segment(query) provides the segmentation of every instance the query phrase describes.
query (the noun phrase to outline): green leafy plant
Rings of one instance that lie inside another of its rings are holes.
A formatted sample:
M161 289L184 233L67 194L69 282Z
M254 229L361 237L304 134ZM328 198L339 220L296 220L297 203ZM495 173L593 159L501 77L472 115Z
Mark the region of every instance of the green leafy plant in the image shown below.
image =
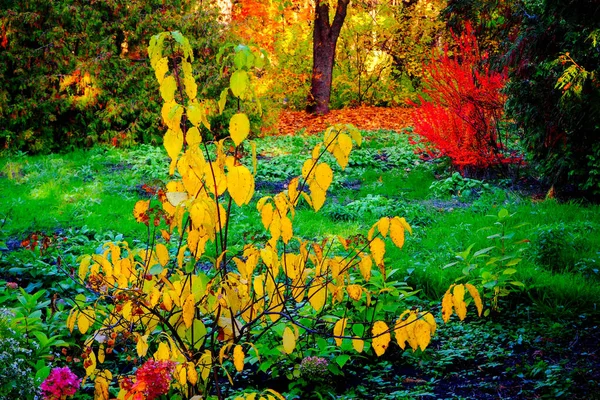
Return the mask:
M466 198L479 196L482 193L491 192L491 185L480 180L463 177L459 172L454 172L451 176L445 179L433 181L429 188L432 193L435 197L442 198L450 196L464 197Z
M466 250L456 254L458 261L448 264L444 268L460 266L464 276L456 280L472 282L483 290L483 297L490 303L484 314L489 315L490 310L499 311L499 300L518 288L524 287L523 283L515 279L514 275L518 272L517 267L522 260L522 254L529 240L518 237L518 231L523 225L513 223L514 214L510 214L507 209L501 209L497 214L488 216L495 219L494 225L481 230L492 233L487 237L494 245L474 251L474 245L469 246Z

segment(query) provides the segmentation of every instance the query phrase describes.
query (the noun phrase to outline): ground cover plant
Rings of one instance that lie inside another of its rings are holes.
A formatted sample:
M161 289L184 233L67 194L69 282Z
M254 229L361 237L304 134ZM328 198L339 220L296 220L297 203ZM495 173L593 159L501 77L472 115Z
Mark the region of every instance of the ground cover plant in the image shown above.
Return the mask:
M260 367L232 375L233 385L227 392L253 385L258 391L270 386L289 397L317 396L309 390L316 384L321 394L331 393L339 398L412 398L434 395L440 398L495 398L499 392L508 398L569 395L585 399L597 386L593 340L597 340L597 314L593 307L598 301L598 207L559 203L554 200L533 201L502 182L460 184L437 163L423 161L415 154L405 132L363 132L363 146L353 154L342 178L332 181L328 201L317 215L305 207L298 207L295 233L308 237L333 237L370 229L370 221L395 213L405 215L414 232L401 251L388 250L388 280L421 289L421 296L408 298L410 303L435 310L450 285L463 275L464 260L455 258L473 244L470 255L492 246L491 231L502 207L510 210L512 225L524 225L514 230L515 238L529 239L511 278L526 285L499 299L499 309L483 320L470 316L465 324L450 322L446 329L439 329L426 352L404 352L394 344L379 361L373 356L347 357L332 343L318 341L305 356L325 359L333 385L316 381L302 366L301 359L288 357L274 361L261 360ZM69 277L69 268L77 268L77 257L98 250L108 240L119 241L118 230L101 229L86 235L86 228L72 229L59 219L60 208L48 209L51 223L45 227L51 239L44 240L40 231L36 244L31 240L31 227L6 220L3 225L2 280L3 305L12 313L19 313L34 322L36 308L40 310L37 328L48 337L56 336L57 346L51 345L53 361L30 366L24 362L22 369L32 380L44 367L67 365L82 378L81 355L82 338L63 331L68 314L63 304L85 290ZM276 195L291 179L289 164L320 140L316 136L257 139L258 168L256 186L261 195ZM242 228L233 232L231 242L242 246L249 237L266 236L261 222L248 215L238 215L234 221ZM22 295L41 293L28 311L19 311L16 285L26 290ZM134 155L123 149L91 151L113 153L151 169L142 151ZM141 200L146 193L136 188L156 182L158 174L148 171L130 186ZM168 166L168 155L158 148L152 154L163 168ZM45 158L19 156L23 164L39 162ZM27 347L14 347L14 351L33 351L34 338ZM112 171L109 165L97 172L128 173L127 169ZM21 198L35 208L38 198ZM101 207L94 211L102 217L111 212ZM85 186L84 180L72 180L67 185ZM11 190L6 205L12 197L25 197ZM283 164L275 156L290 155ZM563 222L566 215L572 223L569 229ZM63 241L53 238L57 228ZM90 392L84 385L78 396ZM442 323L441 314L435 313L438 323ZM49 163L57 156L45 156ZM4 174L3 184L12 178ZM58 311L52 311L52 298Z

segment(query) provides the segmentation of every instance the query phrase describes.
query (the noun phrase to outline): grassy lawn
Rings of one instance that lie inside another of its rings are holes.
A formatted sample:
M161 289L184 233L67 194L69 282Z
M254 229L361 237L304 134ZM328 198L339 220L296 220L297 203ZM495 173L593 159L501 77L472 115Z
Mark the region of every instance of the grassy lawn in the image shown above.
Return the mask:
M311 398L311 386L335 398L525 398L544 397L593 398L599 388L597 343L600 299L600 206L535 199L520 192L519 182L504 180L485 182L452 176L444 163L420 160L405 135L381 131L364 133L364 146L355 150L345 171L334 168L334 179L325 205L318 214L300 204L294 224L294 235L306 238L331 238L365 234L381 216L405 216L414 231L402 249L391 249L385 254L389 277L420 291L413 301L439 310L440 301L449 286L470 271L484 271L497 255L516 270L498 278L507 289L498 296L498 307L486 319L469 316L465 322L441 326L429 350L415 353L396 347L380 359L360 355L344 363L332 384L324 381L296 381L282 370L269 376L266 382L293 397ZM60 286L63 290L78 290L54 267L58 264L66 271L77 266L78 256L98 250L106 240L124 240L146 243L149 230L135 221L132 211L135 202L147 196L143 185L158 187L166 183L169 160L163 149L142 146L131 150L100 148L61 155L37 156L17 155L0 159L0 190L4 196L0 206L0 282L0 305L11 306L14 301L4 283L15 282L28 292ZM257 138L258 165L255 198L248 208L233 207L229 240L238 251L247 242L266 235L256 211L256 199L279 192L301 170L303 161L320 137L308 136ZM35 253L21 247L34 233L51 238L61 258ZM261 386L265 376L236 376L234 386L248 384ZM495 287L493 282L487 284L492 295Z

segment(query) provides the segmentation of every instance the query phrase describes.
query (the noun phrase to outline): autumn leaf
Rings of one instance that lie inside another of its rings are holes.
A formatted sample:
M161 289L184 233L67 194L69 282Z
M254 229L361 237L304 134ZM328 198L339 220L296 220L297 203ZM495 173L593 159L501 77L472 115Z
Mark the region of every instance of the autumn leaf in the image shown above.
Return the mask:
M402 248L404 244L405 238L405 224L403 224L401 219L395 216L390 223L390 237L392 241L398 248Z
M431 338L431 327L428 322L420 319L414 323L414 327L413 329L416 340L419 347L423 352L430 342Z
M352 340L353 348L359 353L361 353L363 351L364 347L364 340L363 340L360 338L355 336Z
M349 285L345 288L348 293L349 297L356 301L360 300L360 298L362 294L362 286L354 284L355 285Z
M233 115L230 121L229 128L230 135L236 146L239 146L245 139L249 135L250 125L247 115L243 113L238 113Z
M334 326L333 331L334 339L336 343L337 346L341 346L342 342L342 338L336 337L338 336L342 336L344 335L344 331L347 323L347 318L342 318L338 320Z
M469 292L475 303L477 309L478 315L480 317L483 309L483 304L480 296L478 291L475 286L471 285L473 284L466 283L465 286Z
M445 324L446 323L447 323L451 316L453 311L453 303L454 305L453 296L451 293L449 288L445 294L442 300L442 318Z
M385 253L385 243L381 238L377 237L372 240L369 246L371 251L371 253L375 262L378 266L383 265L383 260Z
M194 294L190 293L186 298L183 305L182 310L182 314L184 323L187 329L191 327L195 316L195 303Z
M230 167L227 176L227 187L228 191L235 203L239 206L249 203L254 193L255 185L254 178L251 172L243 165Z
M177 86L175 78L171 75L164 79L160 85L160 92L163 99L166 103L170 102L174 100L174 96Z
M233 73L230 79L230 87L232 92L235 97L241 98L246 91L249 84L249 78L247 72L243 70L238 70Z
M464 300L465 290L464 285L460 284L454 287L453 294L453 298L452 298L455 311L457 315L462 322L466 316L467 311L466 308L466 304Z
M237 345L234 347L233 354L233 362L235 367L238 372L242 371L244 367L244 360L245 356L241 345Z
M373 338L372 341L372 345L378 357L383 355L387 349L389 345L391 338L388 327L383 321L376 321L373 326L372 331Z
M320 278L315 278L308 291L309 302L313 308L317 311L321 310L324 305L326 301L326 295L327 293L325 285Z
M292 329L291 328L286 326L284 330L283 337L283 345L284 351L286 354L290 354L294 351L296 344L296 338L294 333Z
M141 222L144 223L148 221L148 217L147 212L149 208L150 202L150 200L140 200L135 204L133 212L135 218L137 222Z

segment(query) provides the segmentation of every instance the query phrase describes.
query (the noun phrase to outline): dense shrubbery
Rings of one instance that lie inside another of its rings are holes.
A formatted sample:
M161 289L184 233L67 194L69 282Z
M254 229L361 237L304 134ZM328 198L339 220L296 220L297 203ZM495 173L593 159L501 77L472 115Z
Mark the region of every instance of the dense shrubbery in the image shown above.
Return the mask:
M213 56L224 40L223 30L218 21L218 9L206 2L199 8L195 2L184 0L166 3L158 0L146 1L121 1L85 2L64 0L51 2L36 0L25 2L14 2L0 8L0 78L3 82L0 91L0 147L37 152L46 152L90 145L100 142L123 146L138 142L161 141L160 100L153 77L147 74L149 65L145 48L149 36L167 29L178 29L191 36L194 51L200 60ZM199 62L194 72L203 96L217 98L222 86L216 64Z
M444 15L453 28L467 19L474 23L479 40L494 56L494 64L508 66L510 82L506 90L508 115L516 121L523 144L528 151L532 163L546 181L561 190L577 190L589 194L600 195L600 83L598 75L600 71L600 5L588 2L568 3L556 0L542 2L526 1L519 3L500 1L475 2L463 0L456 0L449 3Z
M492 71L487 60L487 55L480 50L472 28L469 25L461 36L453 35L458 47L451 52L447 46L442 53L435 51L433 60L425 67L424 86L424 93L427 98L420 97L420 104L414 109L412 116L416 133L423 138L427 149L432 156L448 156L454 165L462 171L469 169L478 171L516 161L507 150L507 138L500 130L503 117L503 110L505 98L501 92L506 82L506 73Z

